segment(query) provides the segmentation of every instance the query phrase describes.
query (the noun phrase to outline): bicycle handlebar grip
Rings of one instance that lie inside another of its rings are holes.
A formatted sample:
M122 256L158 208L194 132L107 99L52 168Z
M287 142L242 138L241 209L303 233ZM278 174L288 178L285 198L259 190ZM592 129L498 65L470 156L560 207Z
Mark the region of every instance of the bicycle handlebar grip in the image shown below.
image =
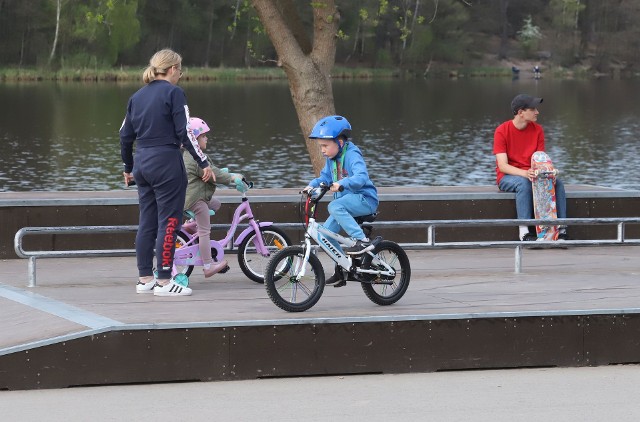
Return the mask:
M254 185L252 181L247 181L246 178L242 178L242 182L249 188L253 188Z
M325 191L329 191L331 186L332 185L328 185L323 182L321 182L319 187L323 189ZM338 191L340 192L344 191L344 187L343 185L339 185Z

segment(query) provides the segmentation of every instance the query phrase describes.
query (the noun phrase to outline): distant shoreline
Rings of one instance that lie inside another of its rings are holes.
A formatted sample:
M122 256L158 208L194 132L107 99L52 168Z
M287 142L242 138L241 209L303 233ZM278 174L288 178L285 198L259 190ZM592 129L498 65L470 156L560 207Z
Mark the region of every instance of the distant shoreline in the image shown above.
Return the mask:
M521 63L521 72L513 73L511 65L504 63L499 65L452 68L435 68L420 72L408 70L373 68L355 68L336 66L332 72L333 79L357 80L361 79L420 78L436 79L441 78L502 78L529 77L532 72L533 65ZM92 69L70 69L50 70L39 68L0 68L0 82L37 82L44 81L71 82L140 82L144 68L127 67L126 68ZM268 80L286 80L286 75L281 68L198 68L185 67L182 82L198 82ZM632 74L616 75L595 73L580 69L553 68L542 66L542 77L588 79L601 77L608 78L616 77L627 78L639 76Z
M33 68L0 68L0 81L7 82L24 82L53 81L70 82L74 81L81 82L140 82L144 68L135 68L129 67L116 69L63 69L55 71ZM186 82L201 81L205 82L214 81L279 80L286 80L286 76L283 70L278 68L197 68L183 67L184 74L181 81ZM332 73L333 78L352 79L365 79L394 78L400 76L400 71L389 69L345 68L336 67Z

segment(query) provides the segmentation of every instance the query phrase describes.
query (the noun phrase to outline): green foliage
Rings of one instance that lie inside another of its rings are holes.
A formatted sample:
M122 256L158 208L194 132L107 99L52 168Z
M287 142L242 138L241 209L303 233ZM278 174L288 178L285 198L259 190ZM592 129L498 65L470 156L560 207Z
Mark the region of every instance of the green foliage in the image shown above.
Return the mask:
M72 52L68 61L76 66L83 62L85 66L95 67L115 64L121 51L125 51L135 46L140 38L140 24L136 16L138 5L138 0L109 0L105 1L95 0L78 6L75 12L75 18L71 35L79 47L77 52Z
M574 30L578 29L578 20L579 14L585 10L586 6L583 2L585 0L551 0L549 6L552 12L551 14L553 27L558 31L570 30Z
M461 0L336 0L340 16L337 40L336 63L352 66L416 67L422 70L432 62L463 67L474 60L498 55L498 41L506 56L516 44L527 58L539 49L551 52L550 65L593 67L605 72L613 65L634 69L640 66L640 1L601 0L538 0L516 1L496 0L473 1ZM55 71L59 66L98 69L104 66L135 65L141 68L153 53L161 48L170 47L181 53L187 66L271 66L279 59L249 0L62 0L56 56L50 71ZM52 47L56 25L56 0L0 0L0 64L19 67L46 66ZM313 9L327 5L319 0L293 2L310 37L313 33Z
M378 50L376 60L376 64L375 62L376 67L380 67L385 68L391 67L393 62L392 59L391 55L389 51L384 49L380 49L382 50Z
M419 26L413 35L413 41L407 55L407 60L416 65L422 62L427 61L436 53L433 50L434 34L431 26Z
M416 31L413 35L413 41L410 47L408 57L414 64L423 63L432 60L459 63L464 62L468 56L467 51L472 41L470 34L464 29L470 19L469 11L463 4L455 0L439 0L437 15L435 10L425 10L435 14L435 18L430 23L425 21L421 24L416 26Z
M533 49L538 46L538 41L542 38L542 34L539 27L534 25L531 16L527 16L524 20L522 28L518 32L518 38L525 57L529 57Z
M567 66L574 65L580 55L580 46L579 21L580 14L585 10L586 6L582 0L551 0L549 7L552 13L552 27L555 32L555 37L553 45L556 59L560 65Z

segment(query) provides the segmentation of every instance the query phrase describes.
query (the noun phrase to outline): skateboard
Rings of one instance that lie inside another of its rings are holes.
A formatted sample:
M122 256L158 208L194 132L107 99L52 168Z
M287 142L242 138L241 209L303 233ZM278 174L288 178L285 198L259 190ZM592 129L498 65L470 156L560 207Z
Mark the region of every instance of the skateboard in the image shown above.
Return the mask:
M550 158L545 152L537 151L532 155L531 162L531 167L535 173L532 183L534 210L534 215L535 219L547 219L552 220L557 219L555 181L558 171L554 169L553 164ZM538 240L557 240L559 232L558 225L537 225L536 229Z

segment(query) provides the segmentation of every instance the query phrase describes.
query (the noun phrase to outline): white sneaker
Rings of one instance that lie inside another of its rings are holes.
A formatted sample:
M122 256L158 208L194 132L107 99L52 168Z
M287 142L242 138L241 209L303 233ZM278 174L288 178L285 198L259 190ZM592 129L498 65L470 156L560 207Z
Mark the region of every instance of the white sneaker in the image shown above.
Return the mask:
M167 285L163 286L156 283L153 292L155 296L190 296L192 293L192 289L178 285L172 279Z
M156 283L154 278L151 282L145 283L144 283L140 281L136 284L136 293L141 294L154 293L154 288Z

